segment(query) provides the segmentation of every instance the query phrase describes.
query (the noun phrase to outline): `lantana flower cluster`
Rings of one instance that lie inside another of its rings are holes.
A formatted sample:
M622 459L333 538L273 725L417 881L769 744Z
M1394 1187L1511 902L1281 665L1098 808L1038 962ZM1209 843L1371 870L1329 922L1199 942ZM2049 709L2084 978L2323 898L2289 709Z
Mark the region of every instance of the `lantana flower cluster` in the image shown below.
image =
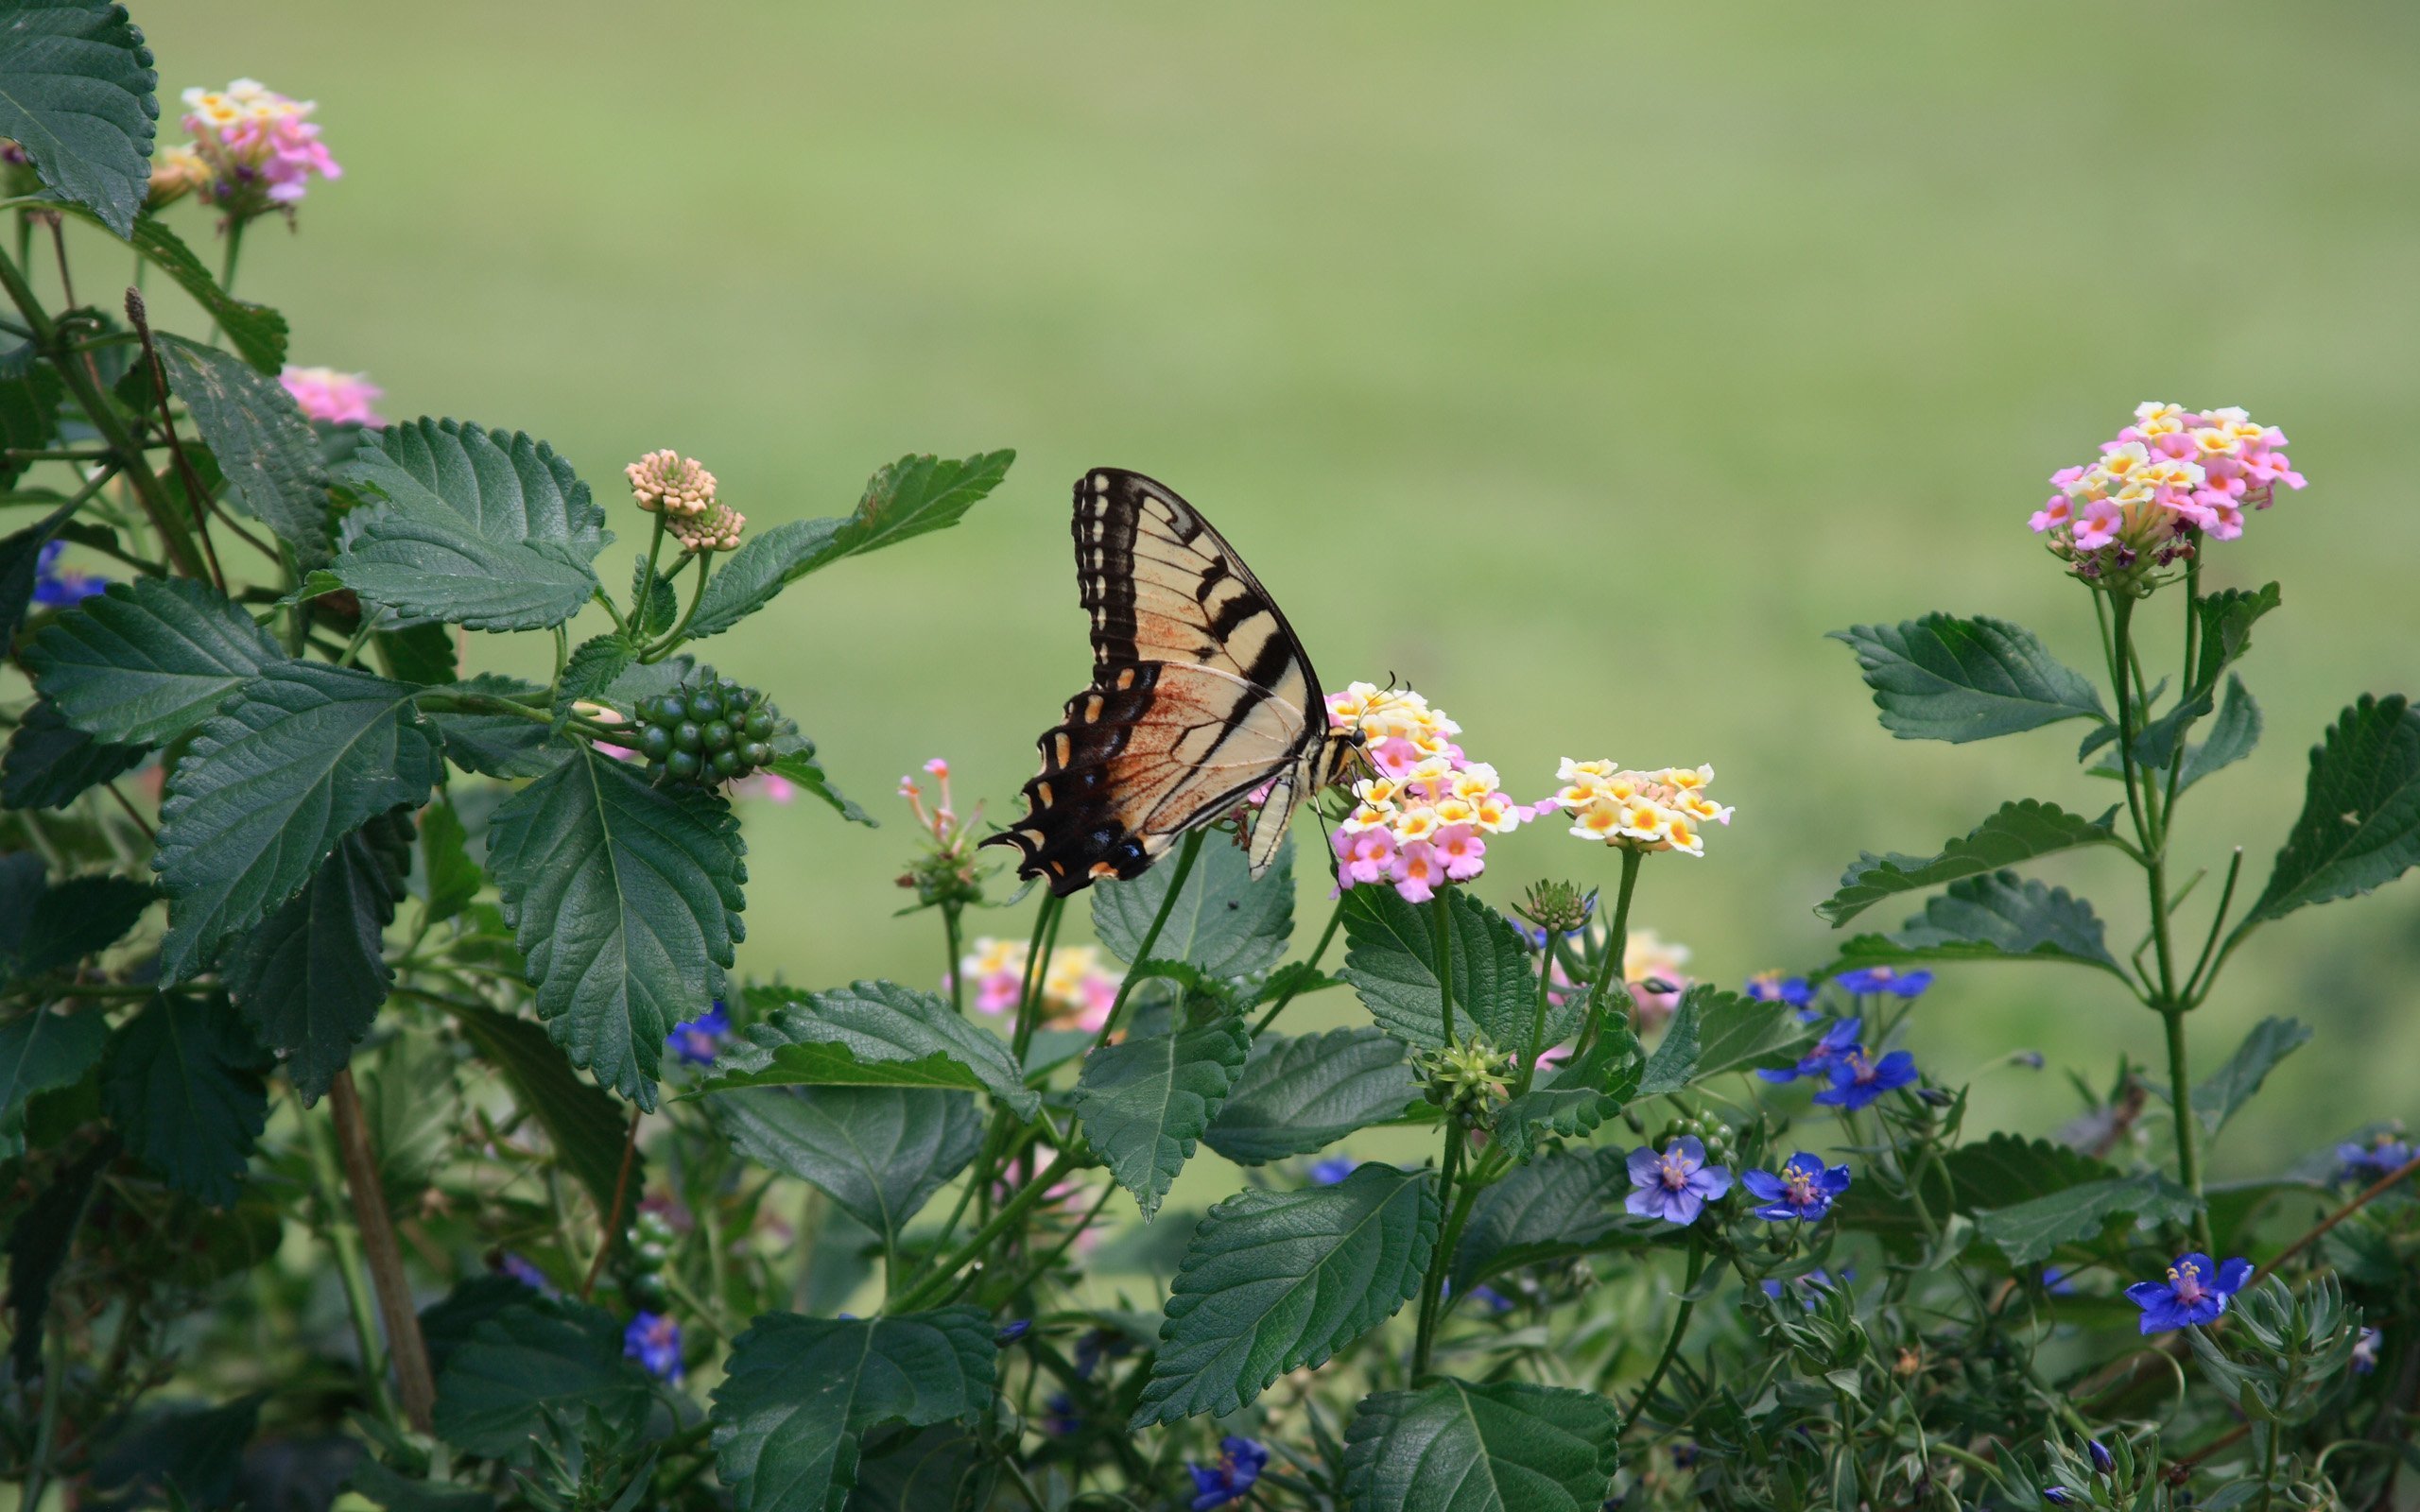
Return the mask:
M1077 1028L1097 1032L1107 1020L1122 978L1108 968L1097 946L1062 944L1051 953L1041 988L1045 1026L1058 1028ZM959 966L973 992L975 1006L988 1014L1012 1013L1018 1004L1029 959L1028 942L977 936ZM945 976L944 991L955 985Z
M624 469L635 501L641 511L662 514L666 528L686 552L695 553L736 550L747 518L717 501L716 476L696 460L666 449L648 453Z
M187 111L181 123L194 141L164 149L151 176L150 200L156 207L190 193L243 220L275 209L289 210L304 197L311 174L334 180L344 172L320 139L320 128L309 120L317 102L297 100L242 77L221 91L190 88L182 95Z
M2253 420L2239 406L2195 412L2161 401L2137 405L2134 421L2102 445L2099 461L2056 472L2049 480L2058 490L2030 519L2032 531L2048 536L2050 547L2087 580L2131 570L2147 556L2155 566L2190 555L2196 535L2232 541L2242 533L2245 507L2267 509L2279 484L2300 490L2307 481L2288 461L2284 433Z
M385 423L372 407L385 392L363 374L344 372L328 367L302 368L288 365L280 374L280 382L308 420L330 425L379 426Z
M1645 852L1675 850L1697 857L1703 854L1703 826L1708 823L1729 824L1735 809L1714 802L1706 792L1715 775L1711 765L1639 770L1621 768L1610 760L1575 761L1564 757L1558 767L1557 781L1564 785L1539 810L1560 808L1573 818L1568 832L1574 836Z
M1495 766L1470 761L1455 740L1461 727L1409 690L1385 690L1358 681L1326 700L1332 730L1359 730L1376 776L1357 780L1353 788L1354 806L1332 834L1340 888L1387 883L1408 902L1426 902L1443 883L1470 881L1485 869L1486 837L1512 833L1532 814L1503 790Z

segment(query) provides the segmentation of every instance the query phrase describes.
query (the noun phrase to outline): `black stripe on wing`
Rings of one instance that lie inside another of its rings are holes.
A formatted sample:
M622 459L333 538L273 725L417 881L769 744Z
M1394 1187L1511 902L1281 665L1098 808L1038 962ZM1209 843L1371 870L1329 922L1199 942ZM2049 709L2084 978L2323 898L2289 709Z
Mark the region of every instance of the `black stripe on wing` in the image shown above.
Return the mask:
M982 844L1013 846L1019 850L1018 876L1044 878L1055 895L1067 896L1088 885L1100 874L1131 879L1148 868L1159 851L1130 832L1119 812L1120 801L1108 765L1125 750L1134 726L1150 706L1158 664L1139 663L1121 670L1126 686L1101 682L1067 701L1063 723L1045 731L1038 741L1043 770L1023 788L1029 811L1015 826L985 840Z

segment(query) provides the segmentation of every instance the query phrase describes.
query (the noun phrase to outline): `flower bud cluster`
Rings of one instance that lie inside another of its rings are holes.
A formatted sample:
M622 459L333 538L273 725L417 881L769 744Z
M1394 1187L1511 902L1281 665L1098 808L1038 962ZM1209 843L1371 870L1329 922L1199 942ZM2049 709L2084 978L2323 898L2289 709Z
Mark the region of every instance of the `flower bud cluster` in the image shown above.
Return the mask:
M2267 509L2279 484L2299 490L2308 481L2288 462L2285 435L2235 406L2197 412L2161 402L2148 402L2135 408L2134 421L2101 445L2100 460L2061 470L2049 479L2057 490L2028 523L2082 578L2121 576L2190 556L2198 536L2232 541L2242 533L2245 507Z
M648 512L664 511L671 519L692 519L704 515L717 503L717 482L714 474L694 459L684 457L670 449L652 451L624 469L639 509Z
M1505 1095L1514 1068L1511 1054L1497 1050L1483 1033L1435 1052L1424 1052L1420 1059L1426 1099L1470 1126L1488 1126L1494 1104Z
M711 784L739 778L774 761L773 739L782 732L783 722L762 693L710 674L676 687L671 693L639 702L635 749L647 759L649 778L662 782Z

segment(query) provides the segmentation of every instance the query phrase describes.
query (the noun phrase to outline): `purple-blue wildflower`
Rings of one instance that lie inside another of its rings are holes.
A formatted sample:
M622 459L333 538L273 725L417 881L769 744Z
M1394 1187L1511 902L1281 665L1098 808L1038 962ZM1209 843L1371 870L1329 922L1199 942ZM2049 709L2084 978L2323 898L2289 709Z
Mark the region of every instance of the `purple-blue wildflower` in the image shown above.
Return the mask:
M2111 1476L2115 1470L2115 1459L2111 1451L2098 1438L2087 1440L2087 1452L2096 1471L2103 1477Z
M1206 1512L1239 1502L1251 1492L1270 1454L1267 1448L1256 1441L1231 1434L1220 1440L1221 1456L1216 1465L1207 1467L1188 1462L1187 1469L1194 1482L1195 1493L1189 1504L1193 1512Z
M2065 1486L2053 1486L2044 1488L2042 1495L2045 1502L2054 1506L2066 1506L2074 1504L2071 1494Z
M1308 1173L1312 1181L1320 1186L1333 1185L1343 1181L1357 1168L1358 1162L1350 1157L1340 1154L1324 1158L1312 1163Z
M1893 1051L1877 1061L1870 1060L1861 1045L1833 1060L1828 1070L1833 1086L1815 1096L1815 1103L1854 1110L1866 1107L1890 1091L1908 1086L1917 1080L1918 1074L1912 1055L1906 1050Z
M714 1061L721 1046L730 1037L731 1027L724 1005L717 999L706 1012L694 1019L677 1024L666 1038L666 1044L685 1064L695 1066L709 1065Z
M1743 987L1743 992L1750 999L1762 1002L1778 1002L1802 1010L1810 1006L1816 999L1816 988L1805 976L1784 976L1780 971L1765 971L1748 977Z
M542 1270L525 1257L513 1252L504 1252L494 1260L494 1268L498 1273L511 1278L544 1296L551 1297L561 1294Z
M34 603L54 608L72 607L95 594L102 593L110 584L110 579L73 568L60 569L58 562L66 543L53 540L43 547L38 558L36 578L31 596Z
M995 1345L1005 1346L1025 1336L1031 1327L1031 1319L1014 1319L1001 1326L995 1331Z
M1742 1185L1763 1204L1752 1210L1753 1215L1772 1221L1813 1221L1823 1217L1835 1198L1851 1184L1851 1172L1845 1164L1827 1168L1816 1155L1802 1152L1792 1155L1778 1173L1754 1169L1742 1175Z
M2417 1153L2412 1144L2385 1130L2372 1136L2367 1143L2346 1142L2338 1145L2336 1153L2343 1167L2338 1179L2366 1185L2384 1177L2411 1162Z
M1042 1423L1045 1432L1054 1436L1067 1436L1077 1433L1082 1425L1082 1418L1071 1396L1063 1391L1050 1394L1045 1400Z
M2127 1287L2125 1295L2142 1310L2138 1332L2148 1334L2214 1322L2225 1310L2229 1298L2243 1286L2254 1269L2247 1260L2237 1258L2216 1266L2207 1255L2196 1252L2182 1256L2167 1270L2165 1281L2145 1281Z
M1759 1069L1756 1075L1770 1082L1786 1083L1804 1077L1820 1078L1824 1076L1833 1061L1858 1046L1861 1019L1853 1017L1835 1023L1793 1067L1779 1069Z
M1705 1165L1705 1147L1697 1136L1685 1135L1668 1142L1661 1155L1645 1145L1632 1151L1627 1160L1628 1174L1636 1189L1628 1196L1626 1208L1632 1214L1660 1218L1681 1226L1696 1222L1706 1201L1722 1197L1730 1189L1733 1177L1725 1167Z
M1855 995L1887 992L1904 999L1912 999L1922 994L1932 984L1933 974L1930 971L1897 971L1886 965L1841 973L1833 979L1844 990Z
M683 1375L682 1329L670 1316L642 1310L634 1315L624 1332L624 1356L637 1360L648 1373L668 1383L679 1383Z
M2351 1352L2351 1366L2357 1374L2366 1375L2374 1372L2377 1365L2382 1334L2377 1327L2365 1327L2360 1331Z

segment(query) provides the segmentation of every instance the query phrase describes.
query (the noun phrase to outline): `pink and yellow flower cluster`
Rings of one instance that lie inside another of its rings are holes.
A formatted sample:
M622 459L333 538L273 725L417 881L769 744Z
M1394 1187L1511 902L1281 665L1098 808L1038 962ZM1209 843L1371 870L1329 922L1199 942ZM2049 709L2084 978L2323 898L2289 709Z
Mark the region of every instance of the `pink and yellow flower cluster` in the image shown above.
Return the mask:
M1564 785L1539 809L1560 808L1573 818L1568 833L1577 837L1645 852L1678 850L1696 857L1703 855L1703 825L1710 823L1729 824L1735 810L1713 801L1706 792L1715 775L1711 765L1641 770L1619 768L1610 759L1580 762L1565 758L1560 763L1556 779Z
M1101 953L1091 945L1060 946L1050 954L1041 991L1045 1026L1098 1031L1108 1016L1120 986L1120 977L1104 968ZM977 938L959 964L978 1009L993 1015L1015 1011L1029 961L1028 943L984 936ZM944 990L953 984L945 977Z
M308 420L331 425L380 426L384 423L373 408L384 390L370 382L366 374L343 372L327 367L300 368L288 365L283 369L279 380Z
M293 206L304 197L311 174L335 180L343 171L320 138L320 129L308 120L317 102L298 101L250 79L236 79L223 91L188 89L182 96L187 109L182 124L195 140L164 150L153 172L151 198L156 204L190 192L241 218Z
M2135 407L2134 421L2102 445L2099 461L2060 470L2049 479L2058 490L2029 520L2032 531L2048 536L2051 548L2088 578L2130 569L2146 554L2160 565L2190 553L2197 533L2223 541L2241 535L2245 507L2268 508L2277 485L2299 490L2307 481L2289 462L2283 432L2252 420L2241 407L2191 412L2172 404L2150 401Z
M1353 784L1354 806L1332 834L1340 887L1388 883L1409 902L1426 902L1446 882L1468 881L1484 871L1487 836L1509 833L1532 814L1503 791L1493 765L1470 762L1455 740L1461 728L1414 691L1380 690L1358 681L1327 699L1332 729L1359 729L1376 774Z

